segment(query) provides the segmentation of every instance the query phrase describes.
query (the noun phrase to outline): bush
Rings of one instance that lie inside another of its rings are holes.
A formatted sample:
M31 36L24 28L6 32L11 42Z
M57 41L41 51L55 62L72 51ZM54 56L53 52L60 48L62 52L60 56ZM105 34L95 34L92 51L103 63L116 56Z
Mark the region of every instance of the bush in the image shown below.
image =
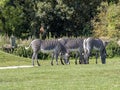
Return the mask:
M111 41L107 46L106 48L107 52L107 56L109 57L120 56L120 47L115 41Z
M13 54L23 57L30 57L32 54L32 52L29 48L28 52L23 46L19 46L21 47L15 48L15 49L13 53Z
M27 50L26 50L24 46L21 46L17 48L16 47L13 53L14 54L22 57L31 58L33 53L33 52L31 48ZM48 59L49 57L49 55L48 54L44 54L40 52L38 54L38 59Z

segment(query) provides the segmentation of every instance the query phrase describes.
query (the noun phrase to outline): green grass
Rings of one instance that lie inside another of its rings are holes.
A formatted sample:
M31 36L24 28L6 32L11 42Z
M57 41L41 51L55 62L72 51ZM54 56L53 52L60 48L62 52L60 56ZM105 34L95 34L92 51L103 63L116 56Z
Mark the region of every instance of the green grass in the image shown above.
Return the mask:
M64 65L58 64L60 65L55 65L55 61L53 66L50 65L50 60L40 60L41 65L40 67L36 66L32 68L26 68L12 69L0 70L0 90L119 90L120 88L120 59L119 57L117 58L107 59L107 64L103 65L101 64L100 59L97 65L95 64L95 60L93 59L90 60L90 64L88 65L76 65L74 64L74 60L71 60L71 64L69 65ZM4 53L0 51L0 66L22 65L30 65L31 63L31 59L27 59Z
M31 59L20 57L10 54L0 51L0 67L3 66L9 66L22 65L27 65L25 64L30 65L31 63Z

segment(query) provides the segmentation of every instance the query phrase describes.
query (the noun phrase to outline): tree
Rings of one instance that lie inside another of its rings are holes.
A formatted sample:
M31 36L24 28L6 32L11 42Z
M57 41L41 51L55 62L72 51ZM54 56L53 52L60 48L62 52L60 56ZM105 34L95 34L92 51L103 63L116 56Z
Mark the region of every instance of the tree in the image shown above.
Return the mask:
M103 0L86 0L88 1L82 0L43 0L45 1L40 1L38 4L38 10L37 15L39 16L40 20L41 21L42 21L48 25L49 25L49 32L51 32L52 36L59 36L57 37L64 36L76 36L74 37L80 36L84 36L84 35L88 36L92 34L92 26L91 22L90 22L93 17L97 14L97 6L99 6L102 1Z
M35 35L36 30L37 26L36 28L37 25L33 25L33 23L38 22L36 21L35 12L35 1L33 0L2 0L4 1L0 1L1 2L0 11L1 15L0 13L0 25L1 23L0 27L1 26L0 28L4 34L5 32L9 37L12 33L13 34L17 37L20 38L26 38L30 36L31 34L32 36L34 32Z
M58 2L55 0L44 0L46 1L41 1L37 4L38 8L37 14L35 15L39 16L40 21L45 24L45 27L50 27L49 28L49 30L46 28L47 29L47 33L51 32L51 36L53 37L57 37L55 38L59 37L64 36L67 30L68 29L64 29L67 28L67 25L64 25L69 22L70 22L71 17L74 11L73 8L68 7L67 5L62 2L62 0L58 0L60 1Z
M21 6L17 6L16 4L17 7L9 5L12 4L7 1L9 0L5 0L3 1L4 3L0 8L0 14L1 12L0 20L1 24L0 22L1 26L0 24L1 28L1 30L9 36L12 34L14 34L17 26L19 26L21 23L22 14L21 11L22 13Z
M106 3L108 2L104 2L100 5L102 6L98 8L100 12L93 20L92 22L94 27L94 32L93 32L96 37L100 37L102 36L112 38L120 38L120 22L119 24L120 18L120 2L117 4L114 3L110 4Z
M46 32L45 31L44 36L53 37L57 38L60 37L66 36L70 37L72 36L76 37L81 36L90 36L97 32L98 27L103 28L104 28L103 31L105 35L108 33L108 31L106 31L106 34L105 34L104 30L110 29L110 25L111 26L117 30L116 33L119 29L119 23L118 21L114 21L113 20L114 24L110 23L108 25L109 20L112 18L112 12L110 15L105 13L113 9L107 8L111 6L111 2L114 3L118 4L119 0L1 0L0 3L0 31L9 35L13 34L19 38L27 38L34 35L37 38L39 38L40 31L39 31L41 24L44 24L44 28ZM114 11L113 15L114 16L118 13L119 13L119 9L115 9L115 13ZM104 1L107 2L107 6L100 4ZM119 19L119 15L114 18L115 20ZM119 8L119 5L116 6ZM104 18L105 20L101 19ZM108 15L109 17L109 18L107 17ZM109 25L109 27L106 26ZM109 34L110 35L112 35L113 34ZM99 6L99 10L98 8ZM91 21L92 19L92 23Z

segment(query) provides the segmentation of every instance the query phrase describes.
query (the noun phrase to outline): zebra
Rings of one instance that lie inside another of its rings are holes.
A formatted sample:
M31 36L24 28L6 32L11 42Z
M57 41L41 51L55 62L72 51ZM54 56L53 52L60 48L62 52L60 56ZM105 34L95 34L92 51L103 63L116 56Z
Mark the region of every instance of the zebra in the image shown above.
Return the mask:
M55 56L56 60L56 64L58 65L58 57L60 53L63 58L66 64L68 63L68 54L66 49L63 44L60 43L59 40L55 39L49 40L44 40L36 39L32 41L28 47L25 47L25 49L29 49L27 48L32 47L33 52L32 59L32 64L34 67L34 61L36 58L38 66L40 66L40 64L39 64L37 56L39 51L43 52L44 53L52 53L52 56L51 65L53 65L53 60ZM63 64L64 64L62 60L61 62Z
M101 39L91 38L93 37L89 37L85 39L84 39L83 43L84 53L84 58L87 64L89 64L89 58L92 51L94 49L100 52L100 56L102 64L105 64L106 62L106 54L107 56L106 52L106 48L105 48L107 43L104 43ZM96 53L96 65L97 63L98 53Z
M79 56L79 64L82 64L86 62L84 62L83 51L84 53L83 46L83 39L81 38L64 38L59 41L63 44L64 44L64 45L66 48L68 53L75 52L76 52L75 60L75 64L77 64L77 60ZM70 55L70 54L69 53L69 55Z

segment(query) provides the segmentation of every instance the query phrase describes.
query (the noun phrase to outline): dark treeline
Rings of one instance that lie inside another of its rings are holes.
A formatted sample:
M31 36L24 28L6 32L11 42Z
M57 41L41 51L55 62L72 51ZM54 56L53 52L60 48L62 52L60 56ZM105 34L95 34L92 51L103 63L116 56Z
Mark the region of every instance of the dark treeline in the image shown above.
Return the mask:
M45 33L44 31L43 38L48 37L52 37L56 38L64 36L68 36L68 37L72 36L76 37L81 36L89 36L93 35L93 30L94 28L92 22L91 24L91 20L101 12L97 9L98 6L99 8L102 2L107 2L108 4L113 3L117 4L120 1L118 0L1 0L0 3L0 32L9 36L13 35L12 34L19 38L26 38L34 36L37 38L39 38L40 34L40 28L41 26L44 27Z

